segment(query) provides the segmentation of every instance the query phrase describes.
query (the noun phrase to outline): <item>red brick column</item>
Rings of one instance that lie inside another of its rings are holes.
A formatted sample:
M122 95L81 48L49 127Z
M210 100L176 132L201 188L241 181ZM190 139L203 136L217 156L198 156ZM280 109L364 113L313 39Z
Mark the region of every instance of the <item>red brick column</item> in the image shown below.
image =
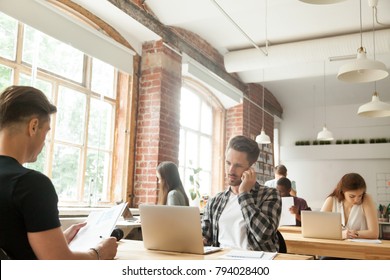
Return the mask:
M162 40L157 42L150 42L143 45L143 49L140 80L140 90L138 106L135 166L134 191L134 201L135 207L141 203L156 203L157 199L156 166L162 161L168 160L177 163L178 159L180 131L180 102L181 80L181 57L177 54L162 44Z

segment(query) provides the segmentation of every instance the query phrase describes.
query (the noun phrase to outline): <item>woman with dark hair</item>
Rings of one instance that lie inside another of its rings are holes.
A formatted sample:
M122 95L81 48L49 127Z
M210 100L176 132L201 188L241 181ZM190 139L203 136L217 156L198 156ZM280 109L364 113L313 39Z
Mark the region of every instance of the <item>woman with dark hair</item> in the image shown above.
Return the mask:
M157 171L156 173L158 181L159 190L158 197L158 204L163 205L189 206L189 201L182 184L178 170L177 166L173 162L165 161L160 163L157 167Z
M375 203L370 195L366 193L366 183L362 176L356 173L349 173L344 175L338 183L336 187L326 200L321 210L321 211L336 212L341 213L343 229L343 238L354 238L377 239L379 234L379 228Z

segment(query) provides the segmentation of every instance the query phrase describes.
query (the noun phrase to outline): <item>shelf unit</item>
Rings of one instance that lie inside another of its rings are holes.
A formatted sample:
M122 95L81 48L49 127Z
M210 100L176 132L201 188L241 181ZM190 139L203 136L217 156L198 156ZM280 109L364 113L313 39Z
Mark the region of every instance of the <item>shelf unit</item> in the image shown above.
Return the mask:
M258 146L260 147L260 153L257 161L255 164L255 169L257 178L257 182L263 186L265 182L269 180L274 179L274 163L273 148L272 144L262 144Z
M328 145L319 145L297 146L281 146L281 152L284 160L326 160L339 159L343 160L352 159L386 159L390 158L390 143L382 143L380 144L342 144L338 145L334 144Z

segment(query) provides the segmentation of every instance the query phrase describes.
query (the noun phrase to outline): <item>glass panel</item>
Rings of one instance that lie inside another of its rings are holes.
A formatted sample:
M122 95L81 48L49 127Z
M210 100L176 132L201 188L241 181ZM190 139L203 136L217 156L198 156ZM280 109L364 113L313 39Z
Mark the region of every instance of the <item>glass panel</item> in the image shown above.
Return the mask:
M199 174L200 190L200 194L203 195L208 195L210 194L211 186L211 176L210 172L206 172L202 171Z
M206 134L211 135L212 133L213 117L212 112L212 108L207 103L203 102L202 101L201 112L201 132Z
M17 34L18 28L18 21L0 12L0 35L1 41L0 56L14 61L16 57Z
M50 82L45 81L38 79L36 79L34 87L35 87L41 90L47 97L51 102L53 102L52 85ZM21 85L30 86L31 84L31 76L23 74L20 74L19 83Z
M111 149L111 144L113 124L113 107L112 105L93 98L92 97L90 107L90 115L88 133L88 147L92 147L104 149Z
M38 67L80 83L83 81L83 76L84 54L80 51L72 47L38 31L26 25L25 24L24 40L22 60L32 65L35 60L37 61L37 65Z
M52 180L60 200L77 200L77 190L78 180L77 182L79 166L80 158L80 149L73 147L69 147L55 144L54 149L54 156L52 170Z
M36 161L31 163L28 163L24 164L25 167L31 169L36 170L42 173L45 173L45 165L47 150L46 146L44 146Z
M89 205L93 205L101 201L107 201L109 194L109 172L111 164L111 160L110 153L89 149L87 155L87 162L85 178L85 187L84 200L88 202Z
M12 80L13 74L13 69L10 68L2 65L0 65L0 92L1 92L7 87L13 84Z
M186 140L186 164L187 164L191 167L197 168L198 166L198 160L199 148L198 137L196 133L190 132L188 130Z
M200 161L199 166L202 167L202 170L209 171L211 171L212 162L211 157L212 159L212 145L211 140L209 137L205 137L201 136L200 140L199 161Z
M197 95L185 88L182 88L181 97L181 103L180 120L180 124L185 127L189 127L193 129L198 130L199 128L199 123L200 101L199 97Z
M83 138L85 123L86 97L83 93L78 92L64 87L59 87L58 99L56 124L55 139L63 141L67 141L71 143L79 144L83 144Z
M110 97L115 98L114 89L115 70L114 67L95 58L93 58L92 63L92 72L91 89L95 92Z
M185 131L184 129L180 129L180 135L179 152L179 166L184 166L186 165L185 160Z

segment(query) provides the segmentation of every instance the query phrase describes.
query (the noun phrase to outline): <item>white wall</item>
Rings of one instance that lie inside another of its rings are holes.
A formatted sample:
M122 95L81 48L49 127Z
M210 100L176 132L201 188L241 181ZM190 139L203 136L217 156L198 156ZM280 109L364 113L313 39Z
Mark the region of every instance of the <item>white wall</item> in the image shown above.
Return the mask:
M294 146L297 140L315 140L317 134L322 128L324 117L324 107L318 107L314 109L311 105L308 109L296 107L285 108L280 126L280 163L285 164L288 170L288 176L297 182L298 196L306 199L309 205L314 209L320 208L327 195L331 192L344 173L355 172L361 174L365 179L368 187L368 191L373 197L377 203L384 201L390 202L390 186L387 187L387 197L377 197L377 182L384 173L390 174L390 144L374 144L356 145L356 150L343 154L339 145L334 145L333 148L320 146L307 148ZM390 138L390 117L384 118L365 118L355 115L360 104L353 104L344 106L327 107L327 128L332 131L335 139L363 139L367 141L371 138L381 137ZM371 157L367 151L371 145L381 145L375 147L383 150L383 154L377 151L375 156ZM349 150L353 147L344 146L342 150ZM322 148L326 148L326 154L321 154ZM390 176L386 180L390 181Z

